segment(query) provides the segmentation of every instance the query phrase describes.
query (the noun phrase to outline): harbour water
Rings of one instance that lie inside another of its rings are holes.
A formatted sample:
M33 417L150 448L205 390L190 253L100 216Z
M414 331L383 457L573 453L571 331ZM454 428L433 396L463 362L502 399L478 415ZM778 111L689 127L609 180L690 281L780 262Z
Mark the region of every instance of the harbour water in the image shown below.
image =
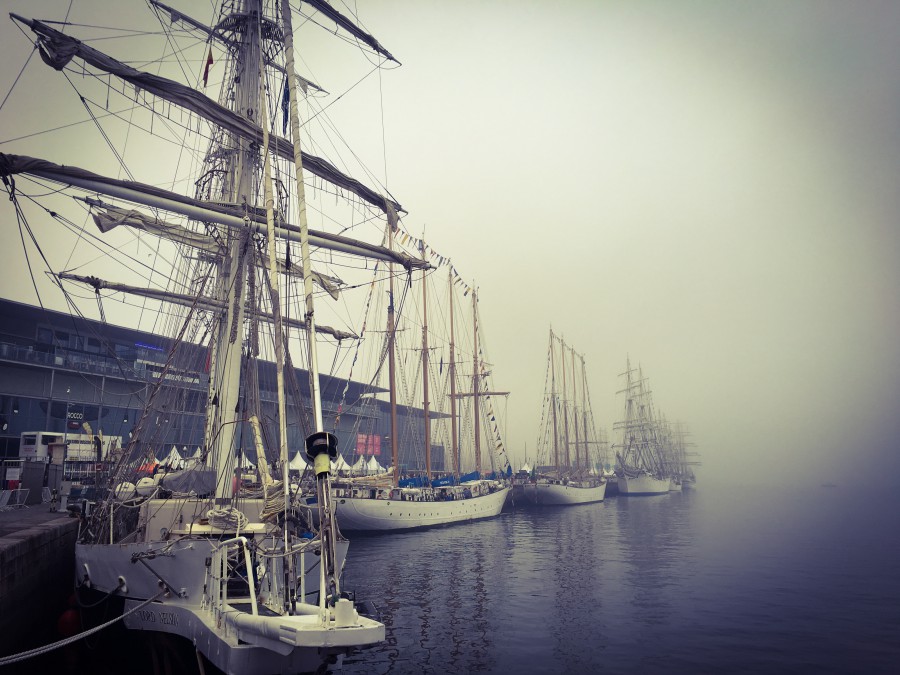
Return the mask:
M586 673L609 672L676 673L893 672L900 660L900 500L891 492L860 494L848 488L813 485L791 488L702 485L698 490L653 497L611 498L600 504L537 510L517 507L494 520L400 535L354 538L345 584L377 604L388 631L385 645L344 660L343 672L358 674L419 673Z
M341 671L352 675L502 673L530 674L638 673L894 673L900 658L900 499L894 490L861 494L850 487L799 486L789 490L772 487L726 486L705 482L697 490L652 497L613 497L600 504L538 509L517 506L491 520L391 535L354 536L343 584L377 607L388 630L385 644L345 658ZM53 654L5 670L10 672L121 673L200 672L191 650L162 636L132 633L115 627Z

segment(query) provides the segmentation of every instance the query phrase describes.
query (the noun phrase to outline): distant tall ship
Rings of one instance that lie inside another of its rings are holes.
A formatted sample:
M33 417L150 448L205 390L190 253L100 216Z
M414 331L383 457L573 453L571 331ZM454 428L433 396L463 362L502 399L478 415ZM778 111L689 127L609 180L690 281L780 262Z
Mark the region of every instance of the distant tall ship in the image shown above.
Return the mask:
M632 369L627 358L625 372L620 375L626 379L626 387L620 391L625 397L624 419L615 425L621 434L619 443L613 446L616 451L616 471L619 496L667 494L670 490L671 477L665 468L665 459L660 436L660 428L654 419L651 393L640 370Z
M523 497L534 505L571 505L603 501L606 490L606 481L599 475L597 451L599 444L595 430L586 381L586 372L583 355L578 355L551 331L545 385L544 404L538 442L538 457L544 460L543 471L534 475L523 487ZM576 355L581 367L576 369Z
M670 483L670 491L680 491L686 489L694 489L696 482L696 478L693 468L700 463L692 459L697 453L686 450L694 444L687 440L689 434L684 423L677 422L666 426L666 437L667 465L671 474Z

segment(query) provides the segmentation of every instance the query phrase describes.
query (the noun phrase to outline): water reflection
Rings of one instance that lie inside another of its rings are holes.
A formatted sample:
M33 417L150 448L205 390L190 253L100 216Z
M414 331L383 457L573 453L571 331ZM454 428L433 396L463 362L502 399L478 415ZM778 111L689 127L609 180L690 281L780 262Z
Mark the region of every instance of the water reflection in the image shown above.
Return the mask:
M387 639L384 644L344 660L344 671L380 673L437 672L480 672L494 670L496 649L493 640L496 626L501 620L506 582L499 572L504 566L510 533L500 519L486 527L481 523L384 536L358 537L351 544L356 568L348 564L345 586L356 590L359 596L376 602L386 627Z
M599 504L541 509L518 508L492 520L413 533L354 539L345 585L380 604L389 639L385 644L345 660L343 671L353 673L509 672L526 673L598 672L610 652L624 653L648 638L639 626L650 627L669 620L678 573L692 539L689 495L665 495L658 498L611 499Z
M607 546L606 600L611 606L610 618L614 618L614 628L608 633L607 654L614 662L629 661L641 664L642 668L650 670L664 667L659 655L668 660L677 648L677 638L672 638L681 632L679 612L694 573L693 558L694 531L692 517L692 492L642 497L618 497L615 501Z

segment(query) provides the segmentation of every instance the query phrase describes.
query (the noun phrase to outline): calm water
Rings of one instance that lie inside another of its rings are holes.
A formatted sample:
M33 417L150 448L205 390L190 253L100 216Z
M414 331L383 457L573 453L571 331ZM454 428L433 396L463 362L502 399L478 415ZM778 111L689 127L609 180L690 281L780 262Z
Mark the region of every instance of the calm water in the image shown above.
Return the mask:
M895 495L859 495L846 488L809 487L797 492L702 485L697 491L653 497L610 498L601 504L538 510L518 508L489 521L389 536L354 537L344 583L377 605L388 630L386 644L346 659L342 670L347 673L505 673L686 672L897 672L900 662L900 502Z
M545 509L514 508L492 520L403 534L353 537L343 585L376 605L388 630L385 644L344 659L343 672L355 675L439 673L568 674L633 671L640 673L896 673L900 663L900 494L858 494L849 487L809 487L792 492L702 485L697 491L652 497L611 497L601 504ZM4 672L114 675L155 672L147 637L122 629L118 633L102 634ZM173 651L171 673L197 673L193 654Z

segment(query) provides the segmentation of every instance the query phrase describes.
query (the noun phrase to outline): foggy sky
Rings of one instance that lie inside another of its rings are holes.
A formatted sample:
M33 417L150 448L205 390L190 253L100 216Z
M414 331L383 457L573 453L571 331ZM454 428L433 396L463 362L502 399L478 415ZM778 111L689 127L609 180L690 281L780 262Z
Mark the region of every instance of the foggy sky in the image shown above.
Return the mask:
M689 426L702 461L700 480L756 482L798 476L809 482L843 482L837 471L896 484L900 461L897 406L900 380L898 236L900 141L900 5L888 2L474 2L358 1L361 22L404 64L355 88L328 112L360 137L371 169L407 209L406 230L421 234L479 288L482 318L496 386L510 392L504 438L515 466L534 457L550 326L586 358L594 417L615 442L612 423L621 418L623 403L617 396L627 354L649 377L658 411ZM27 43L6 19L0 26L0 95L5 96L30 51ZM27 16L62 18L69 2L10 2L5 7ZM0 141L41 128L0 109ZM309 55L300 67L336 93L350 86L328 80L328 62ZM7 270L2 274L2 296L34 303L34 293ZM3 245L19 244L4 207ZM96 1L82 10L76 0L72 19L96 18ZM28 153L26 142L0 145L0 151ZM35 55L25 73L48 71Z

